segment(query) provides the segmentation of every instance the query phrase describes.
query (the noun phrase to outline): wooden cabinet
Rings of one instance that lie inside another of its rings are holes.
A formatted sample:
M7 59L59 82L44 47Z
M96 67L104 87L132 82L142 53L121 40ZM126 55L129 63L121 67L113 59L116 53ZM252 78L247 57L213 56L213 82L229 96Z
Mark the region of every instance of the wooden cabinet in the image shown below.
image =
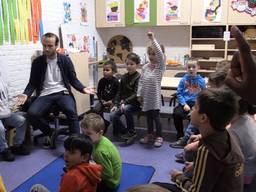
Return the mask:
M226 25L227 21L227 7L228 1L226 0L213 0L209 1L203 0L192 0L191 13L191 25Z
M223 33L226 29L226 26L193 26L191 30L192 30L191 43L191 56L199 59L199 64L202 70L203 69L214 69L216 65L216 63L225 59L226 57L226 41L223 40Z
M238 3L238 2L233 0L229 0L228 7L228 24L245 25L252 25L256 23L256 8L250 8L247 3L249 2L247 1L242 1Z
M120 0L120 4L118 4L114 1L112 1L112 3L107 5L107 3L110 1L104 0L97 0L95 1L96 19L96 27L100 28L107 27L124 27L125 25L125 0Z
M84 52L80 52L82 53L74 53L70 54L70 57L72 61L73 62L77 77L85 87L89 85L89 76L88 57L88 53ZM83 94L73 88L72 87L72 92L76 100L77 111L78 115L80 115L86 112L90 109L90 96L87 94Z
M191 0L184 0L176 1L177 3L181 3L177 5L175 4L170 4L170 1L164 0L158 0L157 5L157 25L159 26L178 25L190 25L191 5ZM169 5L168 3L169 1Z
M135 1L133 0L125 0L125 20L126 26L156 26L157 10L157 4L159 0L154 0L142 1L138 4L140 5L135 5ZM145 22L139 22L139 20L145 20ZM149 10L149 16L148 18L147 10ZM136 10L137 14L135 16L135 12ZM147 8L148 6L149 8L149 9Z

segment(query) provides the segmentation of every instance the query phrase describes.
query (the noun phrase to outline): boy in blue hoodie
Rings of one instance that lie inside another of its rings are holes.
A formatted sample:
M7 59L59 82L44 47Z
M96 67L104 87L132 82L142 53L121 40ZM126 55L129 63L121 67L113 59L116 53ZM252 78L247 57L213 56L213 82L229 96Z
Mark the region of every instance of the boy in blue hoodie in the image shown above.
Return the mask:
M186 67L187 69L187 74L184 75L180 81L176 93L178 101L178 106L174 108L173 116L174 120L174 124L177 131L177 140L182 137L184 136L183 127L183 119L188 115L195 103L196 99L198 95L202 90L206 88L206 86L204 78L197 74L198 68L198 61L193 59L188 60Z

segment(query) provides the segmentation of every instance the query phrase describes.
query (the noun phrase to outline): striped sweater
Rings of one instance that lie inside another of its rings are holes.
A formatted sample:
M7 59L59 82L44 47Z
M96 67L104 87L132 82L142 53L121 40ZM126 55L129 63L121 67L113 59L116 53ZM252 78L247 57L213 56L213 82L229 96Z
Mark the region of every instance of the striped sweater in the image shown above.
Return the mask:
M151 63L144 65L142 69L141 77L139 82L137 95L138 97L142 97L143 101L142 106L142 111L156 110L161 108L161 84L162 76L165 70L165 62L164 55L158 42L154 39L152 42L152 45L155 51L157 59L158 62L154 64L154 68L151 67Z

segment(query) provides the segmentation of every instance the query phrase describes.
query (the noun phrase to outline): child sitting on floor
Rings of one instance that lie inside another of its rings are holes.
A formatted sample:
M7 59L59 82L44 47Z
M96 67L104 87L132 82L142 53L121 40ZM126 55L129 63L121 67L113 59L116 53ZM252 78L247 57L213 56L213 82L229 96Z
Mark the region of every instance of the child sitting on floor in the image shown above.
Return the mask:
M104 122L102 118L97 114L91 113L87 115L86 115L82 121L81 123L81 127L84 134L89 135L92 140L94 144L94 147L92 155L94 161L99 164L103 167L102 177L102 181L98 184L97 192L111 192L115 191L118 186L120 182L121 174L121 159L118 151L114 144L109 140L105 137L103 135L104 126Z
M102 169L100 165L94 164L89 163L90 157L93 149L93 145L92 140L88 136L81 134L74 134L66 139L64 143L65 152L64 154L65 168L66 172L62 177L60 185L59 192L96 192L97 185L101 180L101 173ZM49 190L40 184L36 184L31 188L30 192L49 192Z

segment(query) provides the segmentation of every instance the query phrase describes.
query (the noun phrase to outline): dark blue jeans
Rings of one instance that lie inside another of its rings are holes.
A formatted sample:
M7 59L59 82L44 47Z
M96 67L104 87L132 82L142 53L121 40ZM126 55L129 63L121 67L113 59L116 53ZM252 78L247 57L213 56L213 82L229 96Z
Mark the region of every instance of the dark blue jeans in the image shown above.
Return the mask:
M119 108L117 111L111 112L110 116L111 122L112 120L113 129L113 133L114 135L118 135L119 133L132 132L135 130L134 127L134 119L133 117L134 113L140 110L140 108L129 104L125 105L124 109L122 112ZM126 119L127 129L125 127L120 118L123 114L124 115Z
M69 94L65 94L62 92L57 92L59 93L55 93L48 95L36 98L37 99L33 102L29 108L28 113L29 122L31 123L34 128L37 128L41 130L43 134L47 136L51 135L52 131L46 118L53 105L57 105L60 110L67 116L71 133L80 133L80 129L79 125L78 116L76 110L76 106L74 98L70 95Z
M190 122L187 128L186 128L184 137L182 139L183 142L186 143L187 143L191 135L195 135L199 134L199 132L198 128L194 127Z

